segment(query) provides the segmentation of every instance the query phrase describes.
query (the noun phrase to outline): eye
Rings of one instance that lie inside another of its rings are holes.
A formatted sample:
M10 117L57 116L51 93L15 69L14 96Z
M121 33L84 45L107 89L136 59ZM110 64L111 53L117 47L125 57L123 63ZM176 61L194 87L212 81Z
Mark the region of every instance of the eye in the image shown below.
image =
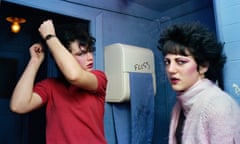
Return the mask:
M164 59L164 63L165 65L169 65L170 64L170 60L166 59Z
M88 53L88 51L82 51L75 54L77 56L82 56Z
M177 60L177 64L182 65L188 62L189 61L183 60Z
M82 53L77 53L74 55L78 56L82 56L84 54Z

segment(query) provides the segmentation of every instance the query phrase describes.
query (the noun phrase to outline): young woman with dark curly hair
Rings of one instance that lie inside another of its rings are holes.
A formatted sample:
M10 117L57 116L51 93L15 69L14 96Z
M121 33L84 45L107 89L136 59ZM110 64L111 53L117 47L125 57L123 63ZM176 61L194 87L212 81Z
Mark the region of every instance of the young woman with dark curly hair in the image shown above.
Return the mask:
M103 123L104 117L104 109L107 79L103 71L94 70L94 55L93 55L95 40L89 33L81 31L79 28L74 25L67 25L63 27L56 32L52 20L46 20L40 25L39 30L42 37L45 41L58 67L62 74L60 78L47 78L35 84L34 83L38 70L44 59L44 52L41 44L33 44L29 49L31 57L27 66L16 86L13 92L10 106L12 111L19 113L26 113L44 105L46 106L46 144L107 144L104 134L104 127Z
M221 72L225 62L226 58L223 52L223 45L217 41L213 34L204 26L198 23L186 23L171 26L162 33L159 42L159 48L163 54L164 58L166 73L173 89L177 94L177 101L173 109L170 126L169 139L169 144L240 144L240 109L238 104L216 84L221 76Z

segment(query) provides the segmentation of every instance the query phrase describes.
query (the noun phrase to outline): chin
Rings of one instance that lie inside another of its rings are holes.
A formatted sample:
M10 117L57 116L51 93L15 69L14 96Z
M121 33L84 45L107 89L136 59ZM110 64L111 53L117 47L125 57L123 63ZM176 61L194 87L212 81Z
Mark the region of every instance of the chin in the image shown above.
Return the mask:
M186 91L182 88L172 86L172 89L177 92L181 92Z

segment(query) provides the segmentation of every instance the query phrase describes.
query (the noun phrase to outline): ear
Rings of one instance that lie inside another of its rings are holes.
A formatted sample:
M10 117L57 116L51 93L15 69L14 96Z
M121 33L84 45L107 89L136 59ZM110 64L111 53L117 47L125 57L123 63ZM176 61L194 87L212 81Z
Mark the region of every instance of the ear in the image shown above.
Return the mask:
M207 63L206 61L205 63L199 66L199 73L201 74L205 74L207 72L209 65L208 61Z

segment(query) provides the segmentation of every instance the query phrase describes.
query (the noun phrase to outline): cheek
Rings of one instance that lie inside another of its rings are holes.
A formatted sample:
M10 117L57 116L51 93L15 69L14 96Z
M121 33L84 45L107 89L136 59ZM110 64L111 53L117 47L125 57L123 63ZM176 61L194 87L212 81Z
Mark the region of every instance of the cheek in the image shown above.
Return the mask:
M83 63L83 61L82 57L76 56L75 57L75 58L80 65L84 64Z
M185 74L189 76L191 75L195 75L198 74L197 67L197 65L189 65L185 70Z
M193 65L189 66L189 70L188 68L189 73L197 72L197 66L196 65Z

